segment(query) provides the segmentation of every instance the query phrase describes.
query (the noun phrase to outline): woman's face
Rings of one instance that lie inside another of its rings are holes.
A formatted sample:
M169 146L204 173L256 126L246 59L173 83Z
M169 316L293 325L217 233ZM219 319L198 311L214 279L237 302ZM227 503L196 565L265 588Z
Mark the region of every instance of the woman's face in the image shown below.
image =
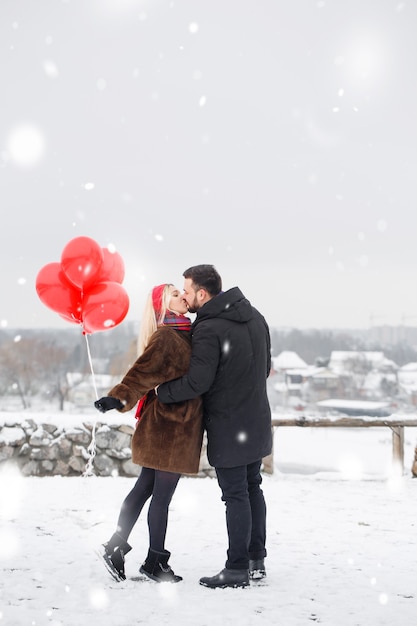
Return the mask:
M181 314L185 314L188 310L187 304L185 299L180 290L175 287L172 287L171 290L169 304L169 309L175 313Z

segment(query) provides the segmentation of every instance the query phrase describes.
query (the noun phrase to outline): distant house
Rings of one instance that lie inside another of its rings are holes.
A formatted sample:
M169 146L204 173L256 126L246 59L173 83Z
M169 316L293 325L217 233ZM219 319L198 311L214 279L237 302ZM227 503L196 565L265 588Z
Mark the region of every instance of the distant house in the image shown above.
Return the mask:
M407 365L401 368L394 362L386 357L383 351L332 351L327 367L310 366L294 351L284 351L272 359L272 369L268 384L268 389L271 405L277 407L299 407L326 401L380 402L384 403L375 407L375 411L386 411L386 401L391 408L394 397L417 407L417 363ZM372 407L366 406L372 412Z
M404 400L414 406L417 406L417 363L411 362L399 368L397 373L398 383L400 394Z
M303 384L305 381L305 375L309 368L307 364L296 352L290 351L283 351L277 356L272 358L272 369L271 374L268 380L268 396L272 406L280 406L287 407L295 405L299 406L301 401Z
M343 385L340 376L327 367L319 367L314 370L308 380L308 398L310 402L315 402L333 397L337 397L343 394Z
M361 390L361 397L369 399L375 399L384 398L397 395L398 389L397 375L396 372L387 372L375 370L368 373L365 378Z
M384 362L385 358L383 351L332 351L329 362L328 367L334 372L341 375L351 372L353 363L368 365L369 369L373 369L379 367Z
M275 372L285 372L289 370L304 368L308 367L306 362L294 351L283 351L277 356L272 358L272 366Z
M309 365L294 352L290 351L283 351L277 357L273 358L273 368L276 375L274 385L274 389L278 394L278 400L284 406L300 406L304 405L308 402L315 402L336 396L341 395L343 388L340 376L327 367L320 367Z
M397 391L397 374L398 366L391 360L387 359L382 351L332 351L329 363L329 369L338 374L343 382L346 397L373 400L381 399L391 395L395 395Z

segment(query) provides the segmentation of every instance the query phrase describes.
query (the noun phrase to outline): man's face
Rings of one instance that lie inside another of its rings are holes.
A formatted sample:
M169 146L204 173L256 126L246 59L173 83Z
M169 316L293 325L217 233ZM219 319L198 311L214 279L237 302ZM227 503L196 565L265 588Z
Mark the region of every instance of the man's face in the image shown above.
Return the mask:
M188 310L192 313L196 313L201 306L201 305L197 298L197 293L194 288L193 281L189 278L185 278L184 283L183 294L187 304Z

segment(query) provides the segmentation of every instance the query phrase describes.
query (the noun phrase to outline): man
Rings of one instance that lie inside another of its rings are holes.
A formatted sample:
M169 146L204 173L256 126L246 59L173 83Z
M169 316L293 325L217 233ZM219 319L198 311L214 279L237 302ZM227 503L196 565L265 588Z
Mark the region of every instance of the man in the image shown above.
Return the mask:
M263 578L266 574L264 565L266 532L266 507L263 493L260 487L262 480L260 470L263 457L272 452L271 414L266 389L266 380L270 372L271 358L269 329L264 317L250 304L237 286L222 293L222 279L213 265L196 265L184 271L184 295L190 312L197 313L192 329L192 355L188 373L178 379L159 385L157 389L158 399L164 403L176 403L201 395L203 399L204 419L208 444L208 460L215 469L223 500L226 505L226 520L229 544L225 568L216 576L200 578L200 584L210 587L246 587L250 579Z

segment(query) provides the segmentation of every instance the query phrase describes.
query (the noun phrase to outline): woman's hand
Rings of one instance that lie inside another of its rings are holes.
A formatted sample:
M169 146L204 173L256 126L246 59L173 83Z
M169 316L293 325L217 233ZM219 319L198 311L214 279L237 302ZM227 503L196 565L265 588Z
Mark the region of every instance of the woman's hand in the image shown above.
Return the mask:
M124 405L119 399L109 396L105 396L94 402L96 409L103 413L109 410L114 409L123 409Z

